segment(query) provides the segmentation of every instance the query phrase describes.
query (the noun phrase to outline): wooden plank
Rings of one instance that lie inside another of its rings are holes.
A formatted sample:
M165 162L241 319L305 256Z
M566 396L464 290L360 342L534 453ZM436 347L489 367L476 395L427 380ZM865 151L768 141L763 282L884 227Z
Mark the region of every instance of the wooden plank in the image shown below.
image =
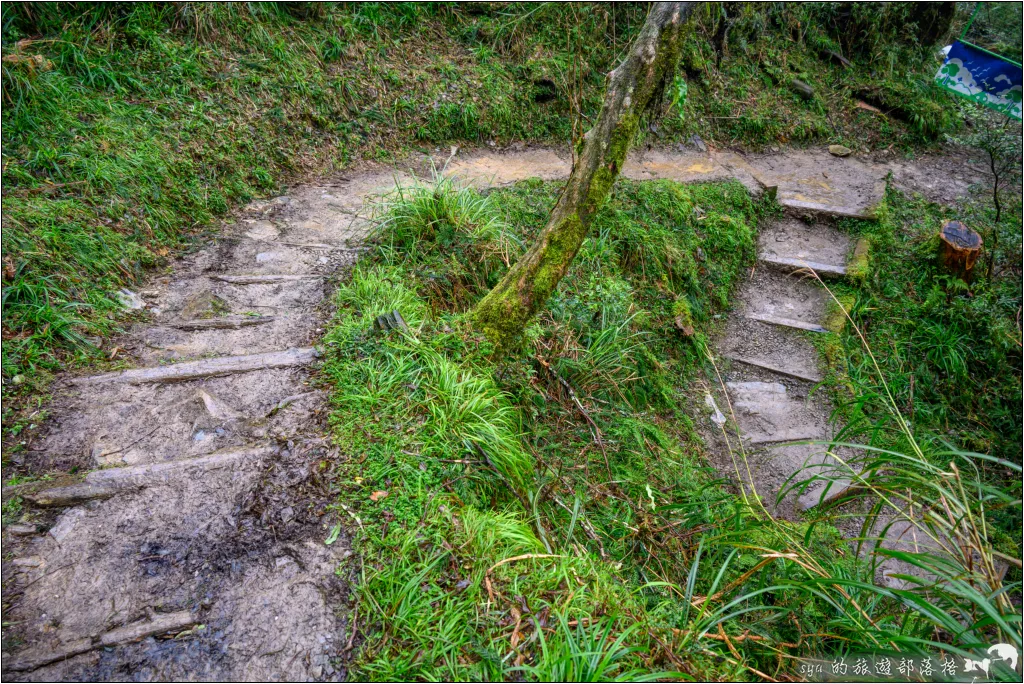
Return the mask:
M196 470L207 471L234 467L240 463L270 455L273 450L269 447L251 447L216 452L207 456L174 460L126 467L97 470L87 474L83 482L41 490L24 497L38 507L68 507L92 500L109 498L119 493L166 482L177 473Z
M269 369L309 365L315 359L315 350L311 348L294 348L288 350L249 355L222 357L156 367L135 369L75 379L72 384L83 386L108 383L123 384L137 384L153 382L178 382L223 375Z
M53 650L41 650L24 654L9 663L5 661L5 668L17 672L26 672L85 653L97 648L115 646L120 644L166 633L177 633L197 624L190 611L184 610L171 613L159 614L132 624L114 629L100 635L96 639L85 637L65 643Z

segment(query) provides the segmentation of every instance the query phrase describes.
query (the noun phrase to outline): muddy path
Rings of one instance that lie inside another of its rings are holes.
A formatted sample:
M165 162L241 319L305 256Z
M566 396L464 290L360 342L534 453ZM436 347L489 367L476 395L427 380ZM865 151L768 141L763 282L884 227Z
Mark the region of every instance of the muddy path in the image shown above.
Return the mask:
M327 324L332 286L355 260L371 226L371 199L417 177L428 179L431 166L483 188L535 177L552 180L566 177L572 162L565 153L544 148L413 159L400 170L370 166L248 206L209 243L137 292L146 320L104 346L124 358L126 370L58 380L48 419L29 441L24 464L30 471L78 473L7 492L25 501L23 519L5 528L3 671L11 680L341 680L351 644L347 522L332 504L330 464L353 455L337 453L326 436L327 396L316 380L317 345ZM932 182L941 159L904 162L833 157L820 149L759 156L690 150L649 150L631 159L622 173L633 180L665 178L685 182L738 178L756 193L772 187L789 215L761 237L764 266L744 288L719 351L733 360L726 372L728 402L738 409L739 438L766 447L784 439L828 437L827 408L806 391L817 378L816 356L783 320L817 326L822 294L789 276L784 260L803 259L842 268L851 245L827 224L830 216L870 216L890 172L898 185L943 201L964 193L982 177L963 171ZM752 486L768 495L807 454L764 450Z

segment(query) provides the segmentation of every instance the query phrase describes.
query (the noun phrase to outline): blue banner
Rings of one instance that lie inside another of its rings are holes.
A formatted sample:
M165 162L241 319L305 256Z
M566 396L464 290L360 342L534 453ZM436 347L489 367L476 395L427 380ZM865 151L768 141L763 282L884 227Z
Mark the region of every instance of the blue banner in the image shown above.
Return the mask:
M944 63L936 75L936 82L944 88L1016 119L1021 119L1022 83L1022 71L1021 67L966 44L957 41L950 47Z

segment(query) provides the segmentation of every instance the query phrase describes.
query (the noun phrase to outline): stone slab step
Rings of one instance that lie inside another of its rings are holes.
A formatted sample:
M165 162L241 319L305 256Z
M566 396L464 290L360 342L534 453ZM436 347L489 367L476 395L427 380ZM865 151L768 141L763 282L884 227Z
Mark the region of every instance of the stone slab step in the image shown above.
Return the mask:
M764 322L815 331L824 331L820 323L825 319L828 299L827 292L816 282L808 278L799 279L767 269L757 269L749 280L745 282L739 294L744 315L748 318Z
M213 358L152 368L141 368L75 379L72 383L81 386L109 383L126 384L135 384L159 382L179 382L229 374L248 372L257 370L310 365L316 356L315 350L309 347L259 354Z
M789 441L827 439L828 435L824 425L803 402L790 396L785 385L775 382L749 381L725 382L732 409L744 440L752 444L769 444Z
M211 276L212 280L238 285L271 284L322 279L326 276L314 274L246 274L244 275L221 275Z
M821 223L810 224L793 218L784 218L768 226L759 233L758 242L759 259L771 267L788 272L801 269L812 268L822 276L835 277L845 275L850 246L850 237L834 227Z
M783 317L767 315L746 315L751 320L758 321L774 325L822 333L827 332L825 328L818 324Z
M769 267L785 272L811 271L824 278L840 278L845 276L847 272L845 266L840 266L807 260L797 257L767 256L760 256L759 261Z
M846 206L803 200L790 197L779 197L779 204L791 210L841 218L853 218L865 220L875 220L877 217L874 205L863 207Z
M776 365L769 360L758 358L747 357L735 354L723 354L729 360L762 369L772 373L781 375L795 379L813 383L821 382L822 378L816 371L812 371L800 368L789 368Z
M733 315L727 320L724 338L719 345L722 355L735 361L780 375L808 382L820 382L819 355L811 340L801 331L769 324Z

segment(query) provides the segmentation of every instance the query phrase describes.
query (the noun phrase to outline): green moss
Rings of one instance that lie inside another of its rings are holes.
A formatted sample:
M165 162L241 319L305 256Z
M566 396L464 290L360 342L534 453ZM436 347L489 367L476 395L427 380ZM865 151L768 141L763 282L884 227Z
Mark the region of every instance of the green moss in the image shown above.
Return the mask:
M869 277L871 269L871 244L870 239L866 237L862 237L857 240L851 257L846 268L847 276L855 282L862 283Z
M826 330L837 334L842 332L845 328L847 324L849 315L856 303L856 299L855 295L849 294L840 294L834 299L830 299L827 303L826 308L825 319L823 326Z
M675 327L689 337L694 334L694 321L690 305L686 297L683 296L676 299L672 308L672 314L674 319Z

